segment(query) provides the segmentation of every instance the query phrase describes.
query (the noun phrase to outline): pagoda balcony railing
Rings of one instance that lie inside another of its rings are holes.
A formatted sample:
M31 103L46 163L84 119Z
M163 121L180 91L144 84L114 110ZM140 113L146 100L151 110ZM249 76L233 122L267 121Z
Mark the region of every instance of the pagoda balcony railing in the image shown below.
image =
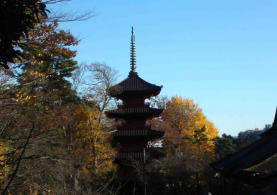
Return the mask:
M114 113L123 114L140 113L161 113L163 110L164 109L150 108L147 106L139 106L137 107L121 107L123 108L119 107L118 109L112 110L107 111L106 113Z
M140 152L120 152L118 153L116 158L118 159L122 159L135 160L143 159L144 158L144 154L143 151L138 151ZM146 152L146 157L147 159L148 155Z
M135 107L143 107L147 108L151 105L150 104L148 101L147 103L145 103L142 105L129 105L123 104L117 105L118 108L122 108Z
M156 139L160 138L164 135L164 131L155 130L149 129L134 129L130 130L120 130L113 133L113 137L116 139L134 139L143 137L151 139Z
M130 136L147 136L148 134L148 129L133 129L131 130L119 130L113 133L113 136L117 137L121 136L120 137L122 136L123 137L127 136L125 137Z

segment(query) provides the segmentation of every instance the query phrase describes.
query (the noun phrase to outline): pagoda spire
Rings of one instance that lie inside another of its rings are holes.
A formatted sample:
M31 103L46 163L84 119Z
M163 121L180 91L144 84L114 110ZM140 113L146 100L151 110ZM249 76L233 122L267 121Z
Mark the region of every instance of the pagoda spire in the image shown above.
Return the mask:
M131 37L130 50L130 63L131 69L129 75L136 74L137 74L136 67L136 45L135 38L134 29L132 25Z

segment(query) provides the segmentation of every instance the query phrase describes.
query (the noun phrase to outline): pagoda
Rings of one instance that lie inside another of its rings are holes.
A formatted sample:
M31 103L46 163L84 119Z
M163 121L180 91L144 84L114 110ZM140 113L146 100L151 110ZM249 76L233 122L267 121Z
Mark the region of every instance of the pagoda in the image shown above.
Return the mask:
M146 124L146 121L160 116L163 110L163 109L154 108L150 107L149 103L146 103L145 100L157 95L160 93L162 86L158 86L147 82L138 76L136 69L136 50L134 30L132 26L130 57L130 71L127 78L119 83L109 88L109 92L110 96L122 101L122 104L118 106L118 108L114 110L110 110L106 112L106 116L122 122L116 125L116 130L113 134L113 141L116 143L118 152L115 161L118 165L120 174L127 176L135 172L134 162L138 162L140 163L145 162L145 160L148 155L151 148L147 146L149 142L162 137L165 133L162 131L152 130L150 126Z

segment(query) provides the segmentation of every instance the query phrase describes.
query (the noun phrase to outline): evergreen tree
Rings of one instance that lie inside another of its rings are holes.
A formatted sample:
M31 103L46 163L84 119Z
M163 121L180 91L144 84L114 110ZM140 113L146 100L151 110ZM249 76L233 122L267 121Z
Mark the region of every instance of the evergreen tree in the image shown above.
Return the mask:
M215 151L218 159L222 159L223 158L227 155L232 153L235 152L236 148L236 147L234 143L234 139L233 137L229 135L224 134L220 137L216 137L215 140L215 147L216 145Z
M47 11L45 3L40 0L0 0L0 11L1 15L0 20L0 66L7 68L9 68L8 63L12 63L15 62L15 59L20 59L22 56L22 48L23 44L21 43L21 39L28 36L28 31L32 29L44 19L47 17Z

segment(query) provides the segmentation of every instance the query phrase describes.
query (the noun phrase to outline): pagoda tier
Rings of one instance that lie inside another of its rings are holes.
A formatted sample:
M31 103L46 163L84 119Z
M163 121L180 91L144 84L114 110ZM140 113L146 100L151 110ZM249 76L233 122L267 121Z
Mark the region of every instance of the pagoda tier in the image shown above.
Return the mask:
M158 95L160 93L162 86L158 86L145 81L139 77L137 73L135 72L130 72L129 77L124 80L118 84L110 88L109 91L110 95L117 98L124 99L132 97L138 97L149 98L149 97Z

